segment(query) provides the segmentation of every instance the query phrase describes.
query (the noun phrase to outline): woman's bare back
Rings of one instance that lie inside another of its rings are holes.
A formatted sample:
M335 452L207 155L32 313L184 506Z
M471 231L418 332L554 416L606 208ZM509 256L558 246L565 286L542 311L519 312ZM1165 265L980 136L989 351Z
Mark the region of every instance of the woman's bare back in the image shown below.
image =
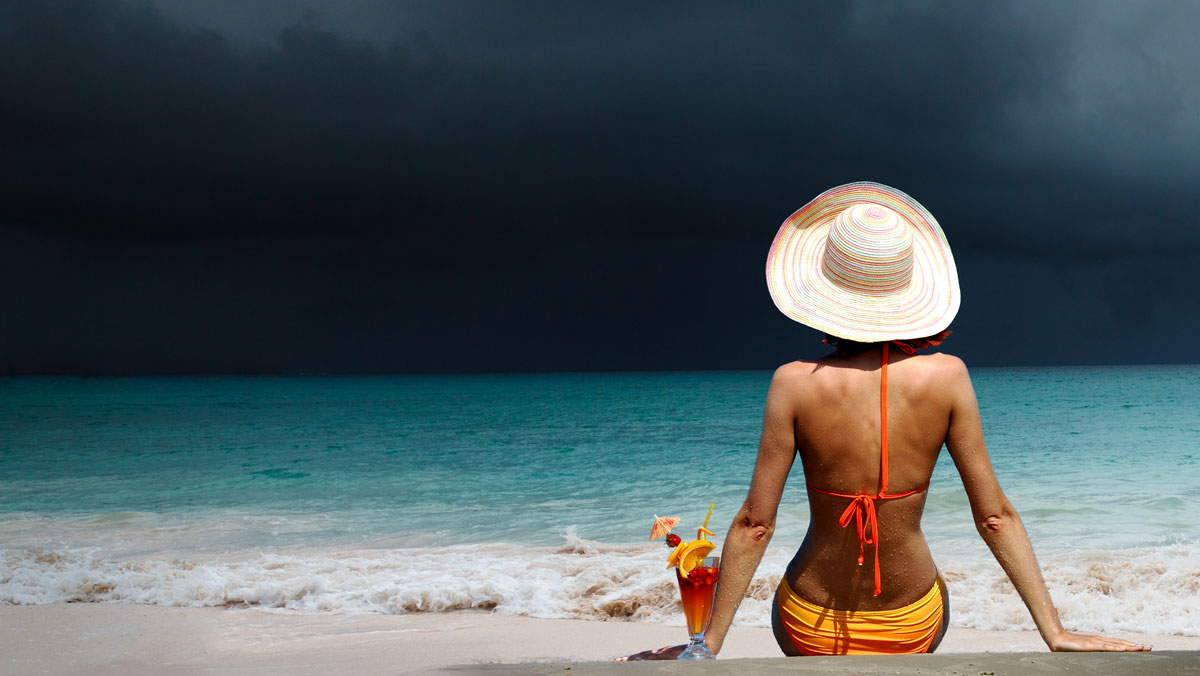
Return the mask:
M811 519L807 536L787 570L789 584L801 597L827 608L872 610L899 607L919 599L934 584L936 569L919 525L926 495L925 491L907 497L874 501L879 526L878 542L882 592L874 597L874 552L868 543L862 565L857 565L860 548L855 524L843 529L838 521L851 499L826 495L809 488ZM781 369L782 383L792 394L795 437L807 483L825 491L875 496L881 489L881 444L880 399L881 351L877 346L851 356L832 356L813 362L794 362ZM948 430L952 401L946 380L962 362L943 354L916 356L889 349L887 401L888 425L888 494L905 493L927 485Z

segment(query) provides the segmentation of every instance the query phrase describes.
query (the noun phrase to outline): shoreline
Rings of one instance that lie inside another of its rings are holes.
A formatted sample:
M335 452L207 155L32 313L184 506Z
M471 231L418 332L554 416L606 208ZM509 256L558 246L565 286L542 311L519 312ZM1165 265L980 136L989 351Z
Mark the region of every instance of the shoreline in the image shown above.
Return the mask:
M683 642L682 617L679 626L634 622L534 618L472 611L394 615L372 614L347 615L204 607L192 608L108 603L94 604L0 605L0 673L81 673L122 676L132 673L210 674L394 674L480 671L490 673L584 671L598 673L634 666L606 664L616 656ZM987 631L951 627L936 655L930 657L956 665L963 663L955 655L989 653L984 671L1038 654L1062 661L1062 654L1050 655L1035 631ZM795 659L782 659L768 627L733 627L720 659L692 673L723 673L729 660L744 660L767 672L777 663L797 667ZM1157 654L1166 651L1200 651L1200 637L1114 633L1121 638L1153 645ZM1095 653L1071 661L1083 674L1100 664ZM836 660L877 660L877 658L840 658Z

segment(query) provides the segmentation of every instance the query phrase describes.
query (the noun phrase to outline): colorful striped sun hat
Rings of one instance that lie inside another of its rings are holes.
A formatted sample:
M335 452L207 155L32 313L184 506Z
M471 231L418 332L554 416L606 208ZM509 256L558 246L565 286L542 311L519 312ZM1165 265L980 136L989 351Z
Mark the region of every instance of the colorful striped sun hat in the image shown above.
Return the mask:
M955 263L944 233L930 212L902 191L877 183L855 182L825 191L785 220L777 234L767 257L766 276L771 297L781 312L796 321L836 337L862 342L923 338L947 329L960 307L960 291Z

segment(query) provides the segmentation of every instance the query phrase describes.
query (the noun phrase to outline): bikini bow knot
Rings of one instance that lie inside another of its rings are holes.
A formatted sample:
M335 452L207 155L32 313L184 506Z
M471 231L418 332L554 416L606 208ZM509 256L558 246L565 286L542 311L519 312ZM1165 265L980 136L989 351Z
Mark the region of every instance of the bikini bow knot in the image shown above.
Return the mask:
M874 571L875 581L874 596L878 596L881 592L881 580L877 539L877 517L874 501L876 496L864 495L856 495L839 517L839 525L844 528L849 526L851 519L855 521L860 548L860 553L858 559L858 565L862 565L865 557L865 545L869 544L874 547ZM871 533L866 533L868 525Z

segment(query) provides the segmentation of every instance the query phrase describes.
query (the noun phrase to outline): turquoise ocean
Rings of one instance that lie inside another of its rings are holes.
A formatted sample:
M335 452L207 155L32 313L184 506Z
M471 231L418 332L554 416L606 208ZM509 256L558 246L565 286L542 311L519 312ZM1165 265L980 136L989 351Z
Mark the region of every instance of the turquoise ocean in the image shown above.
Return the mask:
M768 372L450 376L186 378L0 378L0 604L84 602L268 608L301 613L424 613L480 609L528 616L679 623L681 615L663 543L647 541L654 515L681 515L680 534L693 533L712 502L717 504L709 527L722 534L745 495L756 449ZM973 370L988 446L1002 484L1025 521L1059 610L1069 628L1200 635L1200 366L981 369ZM923 527L951 592L953 625L986 629L1032 629L1027 612L974 530L964 489L945 451L933 476ZM770 593L808 526L806 498L798 463L780 508L778 529L737 622L767 626Z

